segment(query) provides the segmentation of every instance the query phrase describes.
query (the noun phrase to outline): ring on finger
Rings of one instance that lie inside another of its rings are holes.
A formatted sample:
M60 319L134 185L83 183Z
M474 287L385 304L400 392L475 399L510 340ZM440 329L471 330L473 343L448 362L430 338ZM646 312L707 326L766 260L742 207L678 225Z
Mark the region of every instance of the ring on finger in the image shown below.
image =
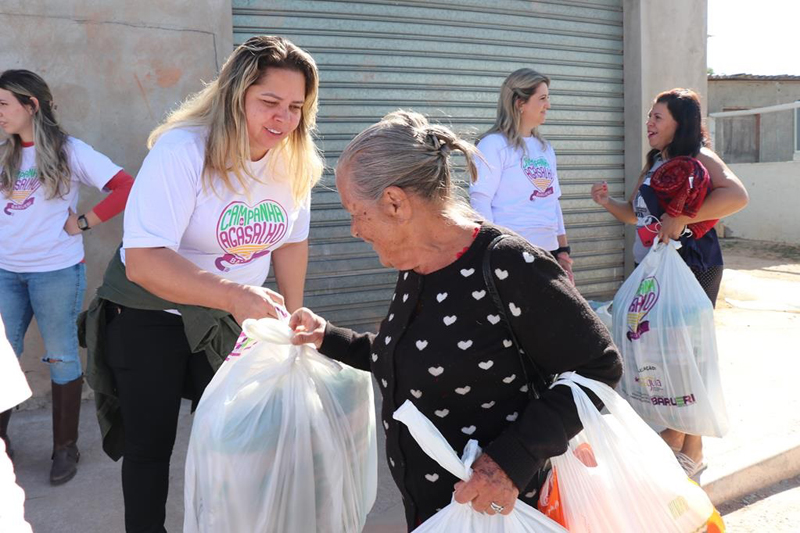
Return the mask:
M491 509L496 512L501 514L505 507L492 502L490 505Z

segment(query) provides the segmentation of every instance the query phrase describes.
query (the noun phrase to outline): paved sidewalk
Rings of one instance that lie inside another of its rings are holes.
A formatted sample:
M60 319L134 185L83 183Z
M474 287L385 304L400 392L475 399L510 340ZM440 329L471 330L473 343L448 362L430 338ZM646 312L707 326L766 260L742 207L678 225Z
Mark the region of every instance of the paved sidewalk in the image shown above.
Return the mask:
M722 439L706 439L706 455L710 468L702 475L701 482L715 505L747 494L800 474L800 356L800 249L735 239L722 242L726 260L726 270L715 316L722 377L730 421L730 432Z
M735 273L726 272L716 318L722 376L732 429L724 439L706 439L706 456L710 465L700 480L716 504L800 475L800 356L800 313L790 307L800 302L800 259L753 259L753 252L748 249L737 254L726 246L726 260ZM92 402L83 402L80 444L82 454L79 473L70 483L60 487L51 487L47 481L50 464L51 438L49 408L15 412L11 420L10 433L17 451L16 464L18 478L27 495L26 514L36 533L114 533L124 531L120 467L102 453ZM365 529L367 533L398 533L406 531L400 499L385 465L381 434L378 498ZM180 415L179 431L171 468L170 495L167 512L167 531L182 531L183 493L183 468L191 421L186 403ZM752 309L758 301L770 303L771 309ZM736 307L724 302L724 297L736 302Z
M720 507L720 512L723 516L729 532L759 532L782 533L797 532L800 527L800 476L798 476L730 501Z

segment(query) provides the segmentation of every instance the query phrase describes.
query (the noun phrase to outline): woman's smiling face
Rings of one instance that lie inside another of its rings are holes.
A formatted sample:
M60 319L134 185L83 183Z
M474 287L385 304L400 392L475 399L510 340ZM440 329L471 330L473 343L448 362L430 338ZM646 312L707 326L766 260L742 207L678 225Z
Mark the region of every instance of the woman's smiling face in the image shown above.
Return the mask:
M298 127L302 114L303 105L305 100L305 76L297 71L280 68L270 68L257 82L248 88L245 94L245 113L252 160L259 160L271 149L288 136Z
M673 117L665 103L660 102L653 105L648 115L648 119L646 123L648 141L651 148L659 150L664 150L673 140L678 127L678 124Z
M541 125L546 121L547 112L550 108L549 86L542 81L537 87L533 95L523 104L519 105L520 117L520 134L524 136L529 136L532 129Z
M377 201L360 198L353 186L349 176L349 165L343 165L336 168L336 185L343 206L350 215L351 234L370 244L379 257L382 266L400 269L405 269L404 252L408 249L398 223L387 214L387 199L383 197Z

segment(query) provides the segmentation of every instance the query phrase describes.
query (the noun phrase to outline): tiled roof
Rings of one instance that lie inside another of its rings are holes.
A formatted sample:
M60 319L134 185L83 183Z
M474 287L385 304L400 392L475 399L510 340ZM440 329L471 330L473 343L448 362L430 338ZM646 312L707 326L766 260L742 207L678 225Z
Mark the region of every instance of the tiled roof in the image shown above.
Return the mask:
M790 75L786 74L780 75L757 75L741 73L740 74L726 75L708 75L708 81L725 80L738 80L761 81L800 81L800 75Z

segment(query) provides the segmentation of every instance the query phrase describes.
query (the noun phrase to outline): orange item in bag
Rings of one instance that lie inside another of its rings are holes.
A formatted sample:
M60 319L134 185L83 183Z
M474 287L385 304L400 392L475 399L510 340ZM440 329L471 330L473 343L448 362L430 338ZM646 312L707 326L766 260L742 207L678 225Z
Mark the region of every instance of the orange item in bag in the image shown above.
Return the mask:
M567 528L566 520L564 516L561 499L559 491L557 473L554 467L550 473L541 490L540 497L537 506L538 510L562 526ZM576 457L584 464L589 467L597 467L596 459L589 443L582 443L573 452Z
M541 490L539 499L537 505L539 511L549 518L566 528L566 522L561 504L556 470L552 468Z
M557 472L554 467L549 474L541 490L537 507L539 511L568 530L569 528L564 515L564 510L560 495ZM597 467L597 462L591 447L588 443L582 443L572 452L583 464L589 467ZM704 529L699 530L703 533L725 533L726 528L722 518L718 511L715 508ZM696 484L692 479L687 480Z

